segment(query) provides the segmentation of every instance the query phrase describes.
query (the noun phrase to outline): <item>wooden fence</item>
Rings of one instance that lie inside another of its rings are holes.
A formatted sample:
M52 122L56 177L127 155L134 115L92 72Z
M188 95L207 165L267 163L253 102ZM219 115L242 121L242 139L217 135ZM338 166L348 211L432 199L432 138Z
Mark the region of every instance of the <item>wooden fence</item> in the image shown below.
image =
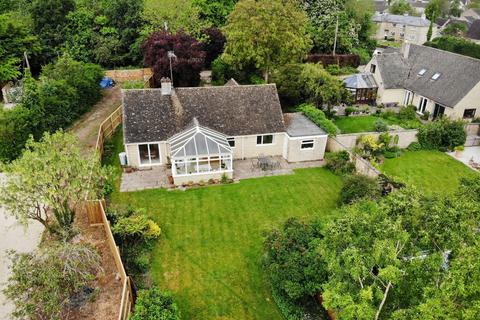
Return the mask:
M99 128L97 140L96 145L96 150L101 158L103 156L104 148L104 143L107 138L111 137L117 128L123 121L123 106L121 105L106 119L102 122Z
M110 223L106 217L105 208L105 200L94 200L85 202L85 208L91 227L102 226L104 228L108 245L115 262L117 270L123 283L121 300L119 310L119 320L128 320L134 303L132 284L132 281L126 273L120 254L119 249L116 244L110 227ZM120 106L105 120L101 124L99 128L96 146L99 158L103 156L105 140L113 135L115 131L122 122L123 120L123 106Z

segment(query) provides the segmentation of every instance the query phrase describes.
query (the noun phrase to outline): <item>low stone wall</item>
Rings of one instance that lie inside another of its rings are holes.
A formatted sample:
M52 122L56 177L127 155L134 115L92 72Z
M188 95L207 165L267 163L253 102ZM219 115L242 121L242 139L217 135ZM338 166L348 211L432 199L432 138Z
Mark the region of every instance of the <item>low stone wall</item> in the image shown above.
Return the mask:
M480 123L470 123L465 126L465 130L468 136L469 135L476 135L474 136L480 135Z
M340 141L339 142L338 137L329 137L327 143L327 151L332 152L336 152L344 150L348 152L352 161L354 162L357 173L367 176L375 178L379 176L382 173L377 169L368 161L352 153L350 149Z
M150 82L153 76L153 71L149 68L142 68L144 69L121 70L109 70L105 71L105 76L112 78L115 82L122 83L128 81L142 81L146 83L148 82L150 88Z
M348 150L352 150L356 145L359 138L364 135L371 135L377 138L382 134L378 132L363 132L365 133L343 134L337 135L335 138L336 141L347 148ZM406 148L413 142L418 142L417 136L418 130L396 130L394 131L389 131L390 136L399 136L398 147L402 148ZM329 140L331 144L332 151L339 151L338 148L342 148L334 142ZM327 150L329 150L329 146L327 143Z

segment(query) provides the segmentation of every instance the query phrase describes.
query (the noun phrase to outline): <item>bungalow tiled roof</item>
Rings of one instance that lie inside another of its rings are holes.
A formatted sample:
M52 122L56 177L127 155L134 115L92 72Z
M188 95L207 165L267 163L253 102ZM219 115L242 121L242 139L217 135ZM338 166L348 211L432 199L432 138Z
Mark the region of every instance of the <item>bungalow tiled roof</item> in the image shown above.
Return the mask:
M124 109L124 135L125 143L132 143L165 141L186 128L195 117L203 126L229 136L253 135L271 133L286 132L286 129L276 87L273 83L266 85L237 85L218 87L175 88L172 95L163 95L159 89L126 90L122 92Z

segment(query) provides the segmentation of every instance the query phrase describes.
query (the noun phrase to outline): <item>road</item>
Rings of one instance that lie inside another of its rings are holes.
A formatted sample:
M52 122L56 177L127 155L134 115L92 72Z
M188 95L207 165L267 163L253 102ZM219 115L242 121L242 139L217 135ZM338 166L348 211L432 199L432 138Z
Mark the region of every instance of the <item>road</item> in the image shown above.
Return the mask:
M11 250L15 250L21 252L30 252L36 248L40 240L43 230L43 226L37 222L32 222L27 229L18 224L14 217L9 215L0 206L0 291L4 288L5 283L9 276L9 260L6 251ZM4 295L0 292L0 319L11 319L9 315L11 312L13 307L11 303L6 299ZM5 179L4 175L0 172L0 183L2 183Z

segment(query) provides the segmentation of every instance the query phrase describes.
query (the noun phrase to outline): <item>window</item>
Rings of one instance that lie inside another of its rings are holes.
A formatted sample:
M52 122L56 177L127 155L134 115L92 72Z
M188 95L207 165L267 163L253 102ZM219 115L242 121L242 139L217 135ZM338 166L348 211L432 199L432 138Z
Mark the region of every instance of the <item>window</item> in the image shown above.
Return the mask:
M471 119L475 117L476 109L465 109L464 111L463 118L467 119Z
M373 75L374 74L376 70L376 65L375 64L371 64L370 71Z
M141 144L138 146L139 150L140 160L140 164L143 165L160 164L160 158L159 145L157 144Z
M418 76L423 76L426 72L428 70L424 69L422 69L418 72Z
M420 100L419 109L418 107L418 112L422 114L425 112L428 101L429 100L423 97L421 97Z
M233 148L235 147L235 138L231 137L230 137L226 139L230 147Z
M431 78L431 80L435 80L434 81L438 79L439 78L441 74L439 73L435 73Z
M257 136L257 145L264 145L273 144L273 135L261 135Z
M313 139L311 140L302 140L301 143L301 149L313 149L314 147L314 141Z

